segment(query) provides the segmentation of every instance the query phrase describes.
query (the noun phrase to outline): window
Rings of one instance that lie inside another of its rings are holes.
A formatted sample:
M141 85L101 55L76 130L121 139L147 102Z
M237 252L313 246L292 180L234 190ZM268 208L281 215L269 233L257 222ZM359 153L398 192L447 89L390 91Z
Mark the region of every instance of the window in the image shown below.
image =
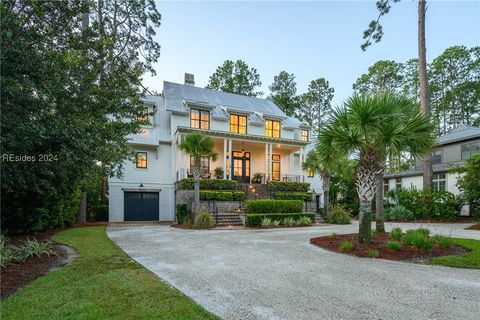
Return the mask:
M151 125L153 118L151 114L154 112L154 108L153 107L149 105L145 105L143 111L137 118L137 119L141 124L142 125L148 126Z
M437 149L432 152L432 164L438 164L442 163L442 151L441 149Z
M389 191L389 181L390 180L386 179L384 181L384 194L387 194Z
M201 176L205 176L205 175L209 174L210 170L210 161L209 157L202 157L201 160ZM194 157L190 156L190 171L193 172L195 164L194 161Z
M146 169L147 167L147 153L145 152L137 152L136 155L136 168Z
M210 128L210 112L206 110L192 109L190 111L190 127L193 128L209 130Z
M309 131L307 130L302 130L302 137L301 135L302 141L307 142L309 141Z
M433 184L432 186L433 190L438 190L436 191L442 190L446 190L446 174L444 173L437 173L432 175L432 180Z
M280 138L280 130L281 126L280 121L272 120L265 120L265 136L269 137Z
M476 143L465 144L461 146L461 158L462 160L466 160L476 153L480 152L480 142L476 142Z
M235 133L246 134L247 132L247 118L246 116L236 115L232 114L231 116L230 114L230 132Z
M307 177L314 177L314 171L309 169L307 171Z
M280 155L276 154L272 154L272 180L280 181Z
M398 189L402 188L402 178L396 178L396 189Z

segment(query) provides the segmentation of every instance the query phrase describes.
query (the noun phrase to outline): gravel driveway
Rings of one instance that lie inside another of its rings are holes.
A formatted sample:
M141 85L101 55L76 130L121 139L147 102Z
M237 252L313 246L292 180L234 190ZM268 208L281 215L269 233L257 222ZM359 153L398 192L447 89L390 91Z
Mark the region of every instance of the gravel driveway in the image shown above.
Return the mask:
M348 226L325 225L305 228L258 230L221 230L197 231L176 229L166 226L108 227L108 234L124 251L141 264L212 312L225 319L413 319L479 319L480 309L480 270L471 270L352 257L329 252L309 244L309 238L330 234L354 232L358 228L356 224ZM480 239L480 231L461 231L466 225L430 225L436 233ZM403 224L408 227L417 227L411 224ZM388 224L387 230L394 225Z

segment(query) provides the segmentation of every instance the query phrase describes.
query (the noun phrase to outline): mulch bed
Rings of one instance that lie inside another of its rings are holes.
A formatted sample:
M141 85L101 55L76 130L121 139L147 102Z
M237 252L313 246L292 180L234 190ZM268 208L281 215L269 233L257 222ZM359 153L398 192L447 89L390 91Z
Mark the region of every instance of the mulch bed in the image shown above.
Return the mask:
M45 274L51 270L63 266L72 260L75 254L71 248L52 242L52 248L56 255L43 255L40 257L31 257L23 262L10 262L5 268L1 268L0 275L1 279L0 286L0 297L3 299L37 278ZM40 242L48 241L53 234L61 230L62 229L51 229L43 232L19 236L9 238L8 245L20 246L28 238L32 239L34 238Z
M391 250L386 247L386 244L389 240L389 233L377 233L369 244L359 243L357 240L358 234L351 234L337 235L335 240L329 236L317 237L310 240L311 243L322 248L335 252L360 257L368 257L367 251L373 249L378 250L379 254L378 258L382 259L415 262L423 262L434 257L450 255L460 255L469 251L459 246L451 246L450 248L446 248L436 245L428 252L409 246L404 246L398 251ZM343 241L350 241L353 245L353 249L349 252L344 252L339 249L340 243Z
M476 230L480 231L480 223L473 225L469 227L465 228L465 230Z

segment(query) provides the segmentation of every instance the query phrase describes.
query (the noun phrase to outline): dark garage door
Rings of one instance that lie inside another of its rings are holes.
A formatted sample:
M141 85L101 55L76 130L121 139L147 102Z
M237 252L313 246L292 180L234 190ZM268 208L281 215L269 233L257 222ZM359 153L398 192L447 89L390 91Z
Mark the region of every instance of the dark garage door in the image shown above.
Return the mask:
M159 221L159 192L124 192L124 221Z

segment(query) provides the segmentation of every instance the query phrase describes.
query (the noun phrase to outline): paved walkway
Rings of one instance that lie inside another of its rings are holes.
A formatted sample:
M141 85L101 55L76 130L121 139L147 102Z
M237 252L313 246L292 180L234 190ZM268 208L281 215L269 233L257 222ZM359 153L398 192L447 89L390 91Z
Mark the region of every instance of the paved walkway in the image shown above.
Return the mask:
M350 233L356 230L357 224L346 226L327 225L292 229L250 230L216 230L200 231L175 229L167 226L116 227L108 229L108 234L124 251L141 264L212 312L225 319L385 319L477 319L480 312L480 270L472 270L352 257L330 252L309 244L309 238L336 233ZM429 224L434 233L480 239L480 232L462 230L466 225ZM418 227L411 224L402 224L403 228ZM394 225L388 224L387 230Z

